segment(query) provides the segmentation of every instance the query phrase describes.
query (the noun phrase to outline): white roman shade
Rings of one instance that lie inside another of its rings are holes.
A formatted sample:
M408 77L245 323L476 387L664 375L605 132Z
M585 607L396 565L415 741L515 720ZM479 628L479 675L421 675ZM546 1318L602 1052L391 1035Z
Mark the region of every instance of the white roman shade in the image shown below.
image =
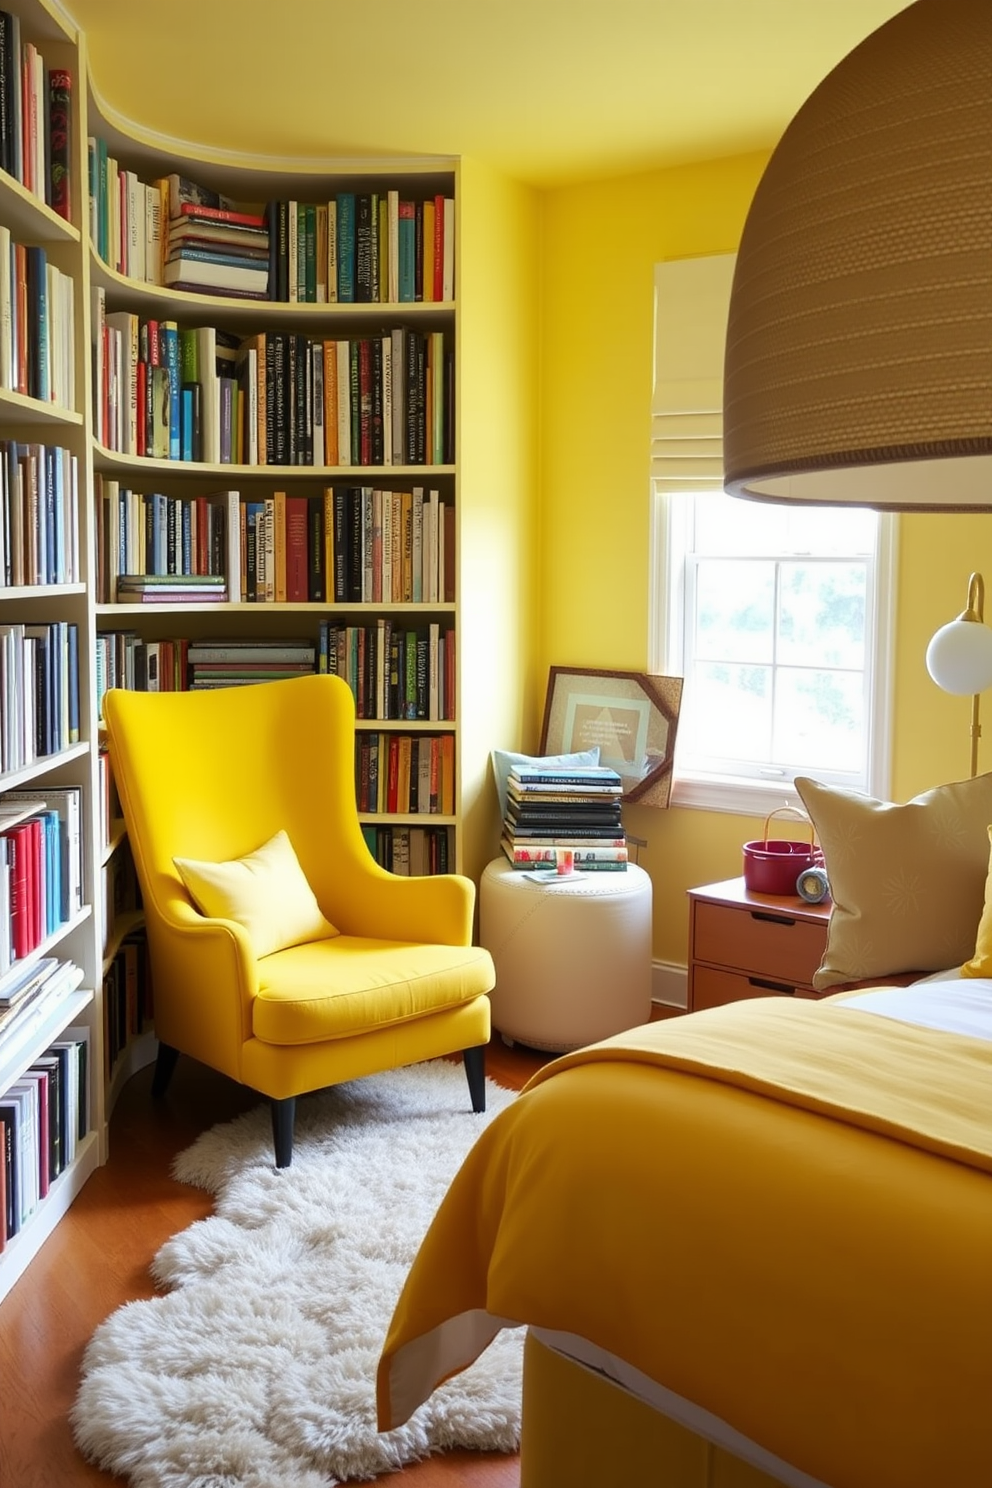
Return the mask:
M652 412L652 474L659 492L706 490L723 490L722 417L725 337L736 254L725 254L663 262L655 266L655 366Z

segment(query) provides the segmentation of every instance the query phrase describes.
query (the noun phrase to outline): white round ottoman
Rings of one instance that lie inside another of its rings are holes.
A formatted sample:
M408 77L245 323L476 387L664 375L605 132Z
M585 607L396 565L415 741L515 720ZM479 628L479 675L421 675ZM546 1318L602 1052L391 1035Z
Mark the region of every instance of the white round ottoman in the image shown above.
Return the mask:
M649 1021L651 1012L652 886L647 872L630 863L625 872L590 872L563 878L552 872L535 881L502 858L489 863L483 873L480 888L480 943L493 955L497 983L490 995L493 1023L507 1042L519 1041L537 1049L565 1052Z

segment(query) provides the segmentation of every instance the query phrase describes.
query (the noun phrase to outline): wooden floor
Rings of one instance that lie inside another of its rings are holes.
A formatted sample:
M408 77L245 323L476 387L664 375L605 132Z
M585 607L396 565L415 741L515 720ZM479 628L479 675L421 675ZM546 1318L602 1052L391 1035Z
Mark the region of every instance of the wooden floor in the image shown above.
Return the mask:
M74 1449L66 1415L76 1395L82 1351L97 1325L122 1303L155 1295L147 1267L164 1240L210 1212L210 1196L169 1178L170 1160L203 1130L237 1114L258 1100L243 1089L188 1059L181 1059L165 1101L150 1101L150 1068L133 1077L120 1096L111 1123L110 1160L93 1175L68 1213L0 1307L0 1485L4 1488L103 1488L122 1481L87 1464ZM460 1452L437 1457L377 1480L406 1488L518 1488L519 1472L516 1456ZM488 1057L488 1074L501 1085L517 1090L547 1057L494 1038Z

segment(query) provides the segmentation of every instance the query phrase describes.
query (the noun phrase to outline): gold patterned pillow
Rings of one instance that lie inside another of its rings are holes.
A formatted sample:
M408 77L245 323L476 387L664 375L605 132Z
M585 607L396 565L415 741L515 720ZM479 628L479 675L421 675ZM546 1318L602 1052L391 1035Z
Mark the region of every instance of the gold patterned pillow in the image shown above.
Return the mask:
M974 954L989 868L988 824L992 819L992 774L940 786L898 805L852 791L826 786L804 776L794 781L822 847L833 902L825 953L812 984L820 990L846 982L882 978L908 971L934 971L959 966Z

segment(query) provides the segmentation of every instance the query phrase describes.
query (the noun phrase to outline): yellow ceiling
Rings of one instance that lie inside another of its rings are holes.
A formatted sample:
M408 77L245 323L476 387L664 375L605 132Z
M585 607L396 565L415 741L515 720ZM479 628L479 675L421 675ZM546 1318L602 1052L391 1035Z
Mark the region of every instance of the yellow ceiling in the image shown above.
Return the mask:
M906 5L906 0L347 0L95 0L65 0L68 11L86 32L95 87L117 114L170 137L256 155L456 154L476 157L523 181L545 187L771 147L815 84L861 39Z

